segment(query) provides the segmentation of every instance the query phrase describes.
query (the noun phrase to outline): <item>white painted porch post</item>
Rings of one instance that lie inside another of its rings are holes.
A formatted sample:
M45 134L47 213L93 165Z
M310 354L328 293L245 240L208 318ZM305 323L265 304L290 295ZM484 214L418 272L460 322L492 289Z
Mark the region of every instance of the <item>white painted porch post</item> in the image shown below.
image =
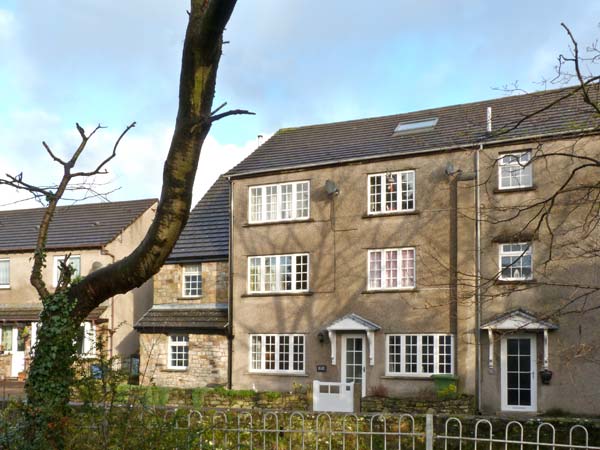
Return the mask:
M375 353L375 352L374 331L367 331L367 337L369 345L369 360L370 366L374 366L375 358L374 359Z
M494 366L494 342L493 331L490 327L488 330L489 349L488 360L488 368L493 370Z
M336 366L336 346L337 348L336 341L336 332L329 329L328 333L331 347L331 361L332 365Z
M548 369L549 365L548 342L548 329L544 329L543 342L544 342L543 355L543 367L544 369Z

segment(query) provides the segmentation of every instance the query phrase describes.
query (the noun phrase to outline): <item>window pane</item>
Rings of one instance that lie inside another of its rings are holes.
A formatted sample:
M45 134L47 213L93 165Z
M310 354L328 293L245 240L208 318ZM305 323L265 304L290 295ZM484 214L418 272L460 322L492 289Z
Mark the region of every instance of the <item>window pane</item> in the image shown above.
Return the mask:
M402 197L401 210L409 210L414 209L414 172L403 172L401 175L401 189Z
M386 203L385 207L386 211L395 211L398 209L397 202L398 194L397 196L398 186L398 179L397 174L388 174L385 176L386 182Z
M381 288L381 263L382 251L371 251L369 254L369 288Z
M370 212L381 212L381 178L378 174L377 176L370 176L369 178L370 188L369 186L370 204Z
M264 365L265 370L275 370L276 366L275 364L276 358L275 354L276 354L276 335L266 335L265 338L265 355L264 359L265 361L265 367Z
M278 204L277 195L277 185L274 185L265 187L266 191L266 198L265 219L268 221L277 220L277 202Z
M293 289L292 284L292 256L280 256L280 289L284 291L291 290Z
M183 295L187 297L200 296L202 292L202 284L201 265L187 265L183 267L184 274L183 287Z
M296 218L308 218L309 214L309 182L301 182L296 184Z
M293 185L291 184L284 184L280 186L281 188L281 219L285 220L292 218L292 207L293 191L292 193Z
M279 336L279 370L285 371L289 370L290 354L290 350L289 346L290 342L289 336L281 335L283 336Z
M427 335L425 336L421 336L422 345L421 346L421 373L434 373L434 336Z
M296 255L296 283L295 290L308 290L308 255Z
M389 340L388 355L389 359L388 364L389 369L388 369L390 373L402 373L402 355L401 336L389 336Z
M452 343L451 336L439 336L438 359L438 373L444 374L448 374L452 373Z
M257 292L261 291L261 259L258 257L253 257L249 259L249 268L250 290L252 292Z
M406 335L405 338L405 371L408 373L417 373L417 367L418 369L417 360L417 355L418 357L417 348L417 336L413 335Z
M9 286L10 284L10 261L8 260L0 260L0 286Z
M257 370L262 369L261 365L262 343L262 336L252 336L251 353L252 369Z
M293 371L304 371L304 336L294 336L293 359Z
M250 189L250 219L252 222L261 221L262 219L262 187L255 187Z
M397 280L398 272L398 250L385 250L385 287L390 288L394 288L398 286Z
M401 274L401 280L400 287L415 287L415 253L414 249L403 249L401 255L402 253Z
M264 271L265 275L264 288L265 291L276 291L277 289L276 269L277 261L277 257L264 257Z

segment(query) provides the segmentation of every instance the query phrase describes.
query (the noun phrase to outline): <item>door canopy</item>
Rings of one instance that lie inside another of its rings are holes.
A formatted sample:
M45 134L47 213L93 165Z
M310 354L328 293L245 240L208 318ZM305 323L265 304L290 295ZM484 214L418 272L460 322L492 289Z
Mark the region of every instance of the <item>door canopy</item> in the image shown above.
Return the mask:
M338 332L366 332L369 345L369 363L372 367L374 364L374 356L375 352L374 345L374 332L381 330L380 326L356 314L352 313L333 321L326 329L327 329L331 345L331 361L332 365L336 365L336 353L337 341L336 337Z

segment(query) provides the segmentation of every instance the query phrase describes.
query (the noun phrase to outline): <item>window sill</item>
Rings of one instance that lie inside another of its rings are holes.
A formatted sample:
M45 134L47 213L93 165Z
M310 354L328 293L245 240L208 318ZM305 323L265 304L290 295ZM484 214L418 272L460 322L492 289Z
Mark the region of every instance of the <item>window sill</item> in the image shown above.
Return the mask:
M421 376L412 374L414 375L385 375L380 377L381 379L400 380L414 380L429 381L433 381L431 377L433 376L431 375L425 375Z
M315 294L310 291L306 292L276 292L254 293L248 293L240 295L242 298L263 297L271 297L302 296L311 296Z
M365 290L360 293L363 294L374 294L395 293L409 293L416 292L420 291L416 288L402 288L400 289L381 289Z
M366 213L362 215L362 219L367 219L383 217L394 216L402 216L419 215L421 211L417 210L412 210L410 211L396 211L392 212L372 213L373 214Z
M187 372L188 370L187 366L186 368L168 368L161 370L164 372L172 372L176 373Z
M494 194L504 194L516 192L526 192L538 190L536 185L532 185L532 186L523 187L511 188L505 188L503 189L499 188L495 188L493 191Z
M507 280L497 279L494 282L494 284L499 285L511 285L530 284L537 284L537 280L535 279L512 280Z
M289 373L277 372L255 371L250 371L245 373L245 375L249 376L254 375L267 376L288 377L307 377L309 376L305 373Z
M259 226L277 225L294 223L310 223L314 222L314 219L309 218L307 219L279 220L277 221L259 222L253 223L247 222L242 224L243 228Z
M204 297L201 295L199 296L188 296L190 297L183 296L177 297L178 302L179 301L192 300L200 300Z
M0 285L0 290L8 290L10 289L10 285Z

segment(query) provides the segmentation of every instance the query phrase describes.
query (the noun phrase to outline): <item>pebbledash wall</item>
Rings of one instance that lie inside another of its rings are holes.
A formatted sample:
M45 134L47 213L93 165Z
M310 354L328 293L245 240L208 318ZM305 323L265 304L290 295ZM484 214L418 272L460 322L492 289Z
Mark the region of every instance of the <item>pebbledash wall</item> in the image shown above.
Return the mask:
M187 332L178 331L158 333L140 333L140 384L172 387L189 388L209 386L223 386L227 384L228 344L226 335L217 334L200 334L191 330ZM228 287L228 263L223 261L202 263L202 295L198 297L188 298L182 296L183 264L168 264L163 266L158 274L154 275L154 305L206 305L227 303ZM189 338L189 366L183 370L168 369L168 334L187 334Z

